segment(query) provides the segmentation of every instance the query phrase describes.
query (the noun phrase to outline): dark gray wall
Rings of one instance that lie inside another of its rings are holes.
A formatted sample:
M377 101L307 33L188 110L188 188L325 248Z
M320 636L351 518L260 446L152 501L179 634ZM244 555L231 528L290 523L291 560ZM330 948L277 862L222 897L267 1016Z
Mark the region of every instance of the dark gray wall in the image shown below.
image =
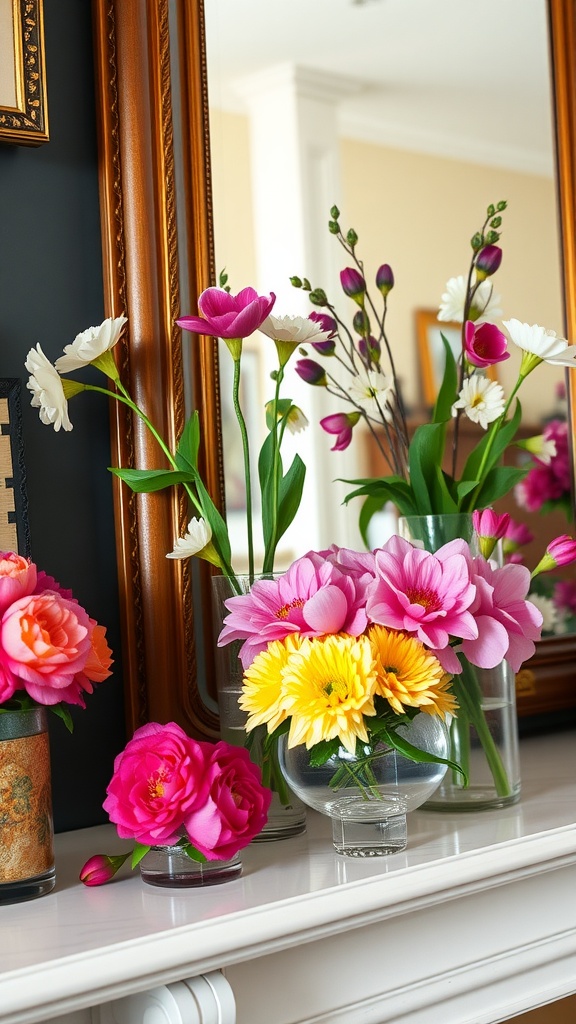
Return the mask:
M101 262L90 0L46 0L44 7L50 141L37 148L0 144L0 377L20 377L23 382L23 422L32 560L71 590L90 615L108 627L108 638L115 655L115 673L88 698L86 711L74 710L74 734L69 736L61 721L50 715L56 831L79 828L107 820L101 808L115 755L125 743L117 587L111 487L107 398L82 393L69 404L74 429L67 433L41 424L36 410L30 409L24 364L28 350L39 342L47 356L53 361L80 331L104 319Z

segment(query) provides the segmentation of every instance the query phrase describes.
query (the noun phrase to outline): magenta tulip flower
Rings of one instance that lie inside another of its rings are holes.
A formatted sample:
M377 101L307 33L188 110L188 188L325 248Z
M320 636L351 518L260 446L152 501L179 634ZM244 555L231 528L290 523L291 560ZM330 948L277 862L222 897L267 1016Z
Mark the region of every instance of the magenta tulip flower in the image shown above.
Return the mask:
M502 252L501 248L495 245L486 245L480 252L477 258L475 267L478 280L483 281L487 277L492 275L499 269L502 259Z
M303 381L309 384L319 386L326 386L327 381L325 371L321 365L311 359L304 358L297 361L294 368Z
M472 515L474 530L478 536L481 554L486 558L490 557L498 540L504 537L511 521L509 513L497 514L492 508L488 508L481 511L474 511Z
M101 854L91 857L85 864L80 873L79 878L86 886L95 886L103 884L109 881L116 873L129 856L131 856L132 851L123 855L111 856Z
M465 325L465 356L469 363L481 368L496 364L510 358L507 349L507 340L505 336L495 325L488 323L477 325L471 321L467 321Z
M550 542L547 547L544 555L532 573L532 577L540 573L552 570L558 567L564 566L576 561L576 541L568 535L561 535Z
M243 288L236 296L223 289L212 287L202 292L198 300L199 316L183 316L176 321L179 326L194 333L226 339L243 339L254 333L268 316L275 303L275 296L272 292L269 297L259 296L252 287Z
M340 279L342 288L345 294L353 299L358 305L363 306L366 289L366 283L359 271L353 268L346 268L340 272Z
M350 445L352 438L353 428L357 423L360 417L360 413L357 412L353 413L338 413L330 415L320 420L321 427L328 433L332 435L336 435L336 442L331 449L333 451L343 451Z

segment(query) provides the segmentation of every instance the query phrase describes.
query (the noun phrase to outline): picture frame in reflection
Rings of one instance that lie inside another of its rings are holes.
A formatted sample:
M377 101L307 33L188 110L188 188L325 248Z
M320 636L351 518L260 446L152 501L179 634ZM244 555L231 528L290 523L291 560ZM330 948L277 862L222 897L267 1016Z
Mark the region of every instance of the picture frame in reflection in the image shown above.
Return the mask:
M421 396L424 407L429 408L434 406L443 377L445 365L445 352L442 340L442 334L449 343L456 360L459 358L461 350L461 339L462 325L456 321L442 322L438 320L437 310L429 309L416 309L415 316L416 335L421 376ZM490 366L485 371L491 380L498 380L495 366Z

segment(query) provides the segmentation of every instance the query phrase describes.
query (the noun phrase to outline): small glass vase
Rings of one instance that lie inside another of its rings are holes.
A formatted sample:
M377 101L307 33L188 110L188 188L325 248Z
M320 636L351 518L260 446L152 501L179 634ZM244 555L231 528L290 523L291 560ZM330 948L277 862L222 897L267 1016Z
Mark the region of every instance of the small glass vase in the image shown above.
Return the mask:
M515 675L506 661L491 669L476 668L461 653L462 674L453 676L452 689L459 706L458 715L452 721L450 729L450 758L462 766L467 774L467 782L458 774L449 770L440 786L426 805L426 809L459 811L501 808L515 803L520 799L521 786L515 687ZM404 517L400 518L398 526L399 534L405 538L423 544L426 550L433 552L456 537L467 541L473 555L479 552L471 514ZM491 559L502 562L497 548Z
M242 872L242 862L239 854L229 860L223 861L216 860L200 863L191 859L179 845L174 846L153 846L140 863L141 878L145 883L159 887L174 888L184 888L201 887L218 884L238 878Z
M0 904L16 903L47 894L55 885L50 759L47 714L46 708L39 707L26 710L0 710Z
M280 765L291 787L308 806L331 818L333 847L339 855L363 858L382 856L402 851L407 845L407 814L423 804L440 784L446 772L446 765L429 762L413 762L385 744L365 748L362 756L354 756L343 747L322 766L310 766L309 752L303 744L289 748L285 734L279 744ZM400 727L398 731L414 745L436 756L446 758L448 749L447 729L440 718L419 713L409 725Z
M221 738L232 744L248 747L252 760L263 768L262 740L265 729L252 731L249 743L245 727L248 715L240 709L239 700L242 691L243 669L238 654L241 644L239 640L220 648L216 647L215 664ZM272 759L263 772L263 783L271 789L272 797L267 823L253 842L286 839L303 833L306 828L306 808L294 793L290 791L280 771L275 750ZM213 610L218 634L227 611L223 602L237 593L226 576L213 576L212 580ZM249 593L250 585L249 576L236 576L243 593Z

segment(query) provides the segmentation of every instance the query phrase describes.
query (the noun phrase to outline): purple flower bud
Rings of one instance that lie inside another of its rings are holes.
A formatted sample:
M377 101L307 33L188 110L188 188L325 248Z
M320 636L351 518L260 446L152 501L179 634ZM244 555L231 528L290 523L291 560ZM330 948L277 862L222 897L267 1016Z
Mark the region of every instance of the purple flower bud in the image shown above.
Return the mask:
M334 354L336 346L335 339L328 339L320 342L310 342L311 346L315 351L324 356L330 356Z
M391 268L388 264L384 264L379 267L376 276L376 285L385 298L394 286L394 276Z
M129 856L132 856L130 851L124 855L113 856L101 855L95 855L86 862L81 871L79 877L83 884L90 886L95 886L103 884L109 881L116 873Z
M364 302L364 296L366 292L366 283L359 271L353 268L346 268L340 272L340 279L342 288L345 294L353 299L358 305L363 306Z
M361 338L358 340L357 347L359 352L363 359L377 364L380 360L381 352L381 344L371 335L367 338Z
M353 327L356 332L363 337L367 337L370 333L370 321L365 309L359 309L355 314L353 318Z
M500 266L502 259L502 252L501 248L495 245L486 245L479 253L477 257L475 266L477 279L481 281L494 274Z
M333 335L337 333L337 323L335 319L328 314L314 311L310 313L308 318L319 325L323 331L328 332Z
M317 386L326 386L327 381L325 372L322 366L311 359L305 358L297 361L295 365L296 372L306 383Z

